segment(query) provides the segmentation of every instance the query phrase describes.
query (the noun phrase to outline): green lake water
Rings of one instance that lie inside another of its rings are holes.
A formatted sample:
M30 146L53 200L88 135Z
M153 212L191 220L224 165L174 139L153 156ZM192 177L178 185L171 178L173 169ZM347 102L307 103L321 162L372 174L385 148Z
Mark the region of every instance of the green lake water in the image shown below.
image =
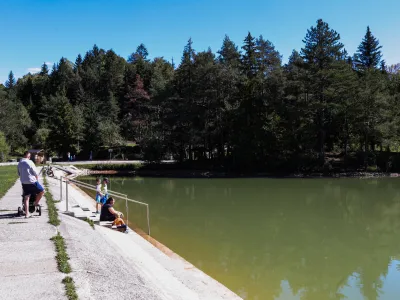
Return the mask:
M365 300L386 299L393 300L400 299L400 179L209 179L130 178L112 177L109 189L128 194L130 198L149 203L151 219L151 235L177 253L245 299L276 300L308 299L313 300L336 299ZM134 203L129 205L129 219L146 231L145 210ZM125 212L125 202L117 199L116 208Z

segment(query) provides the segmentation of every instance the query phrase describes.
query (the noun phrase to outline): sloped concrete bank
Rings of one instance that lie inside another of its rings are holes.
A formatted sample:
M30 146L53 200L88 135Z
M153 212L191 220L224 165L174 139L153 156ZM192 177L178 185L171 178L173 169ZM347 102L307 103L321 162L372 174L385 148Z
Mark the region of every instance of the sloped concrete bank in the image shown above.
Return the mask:
M95 209L95 202L80 189L70 184L68 192L68 208L65 199L65 183L63 189L63 199L57 204L62 222L59 230L66 241L71 265L74 271L72 275L74 279L80 299L103 299L105 295L121 299L167 299L180 300L203 299L212 300L216 299L236 300L241 298L221 284L153 239L150 242L134 231L125 234L97 225L92 229L88 223L61 213L67 211L75 211L80 208L89 208L86 213L90 216ZM50 191L55 199L60 199L60 181L56 178L48 178ZM68 175L60 170L55 170L56 177ZM159 249L153 245L157 245Z

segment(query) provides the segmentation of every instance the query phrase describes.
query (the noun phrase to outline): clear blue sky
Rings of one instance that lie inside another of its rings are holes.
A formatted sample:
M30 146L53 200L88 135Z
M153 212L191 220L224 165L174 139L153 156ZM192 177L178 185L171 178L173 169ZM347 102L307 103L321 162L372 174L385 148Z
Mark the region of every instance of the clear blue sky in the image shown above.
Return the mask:
M349 53L354 53L363 36L368 24L383 46L384 58L388 64L400 63L400 0L394 0L302 0L249 0L245 1L227 0L164 0L143 1L139 0L14 0L0 2L0 26L1 30L0 55L0 82L4 82L12 69L17 77L37 68L44 62L54 63L63 56L74 62L78 52L83 54L95 44L105 49L112 49L125 58L142 42L147 46L151 57L162 56L169 60L173 57L179 63L183 48L191 36L195 50L199 51L205 50L210 46L215 53L220 47L225 33L240 46L248 30L255 36L261 35L273 42L285 61L293 49L300 49L303 45L302 41L308 29L320 18L329 23L332 28L339 32Z

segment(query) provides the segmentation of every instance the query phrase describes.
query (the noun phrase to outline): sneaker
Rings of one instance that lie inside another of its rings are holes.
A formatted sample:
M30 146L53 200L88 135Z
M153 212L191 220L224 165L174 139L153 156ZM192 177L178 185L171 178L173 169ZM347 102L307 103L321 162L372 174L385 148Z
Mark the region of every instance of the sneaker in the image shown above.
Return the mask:
M96 214L99 214L99 211L96 211Z

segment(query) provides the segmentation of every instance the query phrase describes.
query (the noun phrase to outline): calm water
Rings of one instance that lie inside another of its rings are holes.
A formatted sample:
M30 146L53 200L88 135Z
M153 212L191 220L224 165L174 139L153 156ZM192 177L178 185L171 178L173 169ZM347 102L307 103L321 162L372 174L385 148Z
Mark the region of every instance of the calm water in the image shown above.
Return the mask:
M224 284L245 299L274 300L308 299L313 300L336 299L388 299L393 300L400 299L400 179L306 179L176 179L154 178L111 178L111 189L128 194L130 198L150 203L152 236L201 269ZM146 230L144 210L132 204L129 208L129 218ZM124 211L124 202L117 201L117 209Z

